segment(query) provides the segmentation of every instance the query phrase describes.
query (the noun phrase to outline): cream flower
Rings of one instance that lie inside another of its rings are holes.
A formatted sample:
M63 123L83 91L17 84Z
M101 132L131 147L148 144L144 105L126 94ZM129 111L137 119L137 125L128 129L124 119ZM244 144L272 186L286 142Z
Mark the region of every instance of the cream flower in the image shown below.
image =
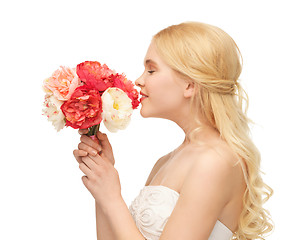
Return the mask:
M103 122L107 129L111 132L117 132L119 129L122 130L126 128L130 122L132 113L133 111L132 105L132 101L124 91L118 88L114 87L113 88L109 88L103 93L101 97L102 99L102 105L103 113L102 111Z
M65 117L60 108L63 103L63 101L60 101L53 96L55 95L50 94L46 94L45 97L44 106L46 107L41 111L43 111L43 115L45 115L48 117L48 121L51 121L53 126L54 126L58 133L65 125Z

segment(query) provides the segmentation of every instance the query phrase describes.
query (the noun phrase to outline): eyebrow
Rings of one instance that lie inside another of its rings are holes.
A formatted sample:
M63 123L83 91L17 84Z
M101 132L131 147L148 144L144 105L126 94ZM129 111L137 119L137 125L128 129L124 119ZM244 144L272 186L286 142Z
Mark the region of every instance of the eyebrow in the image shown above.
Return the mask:
M158 64L154 61L150 59L148 59L145 61L145 65L152 64L156 65Z

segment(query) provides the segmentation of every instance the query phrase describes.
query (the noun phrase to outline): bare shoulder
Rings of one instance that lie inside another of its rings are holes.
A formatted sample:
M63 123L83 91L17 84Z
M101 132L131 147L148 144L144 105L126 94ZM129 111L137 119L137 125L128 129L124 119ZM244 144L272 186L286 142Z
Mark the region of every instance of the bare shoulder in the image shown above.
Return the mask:
M207 173L209 172L210 177L213 177L212 172L215 176L221 174L222 176L227 175L229 175L233 170L234 163L236 162L233 154L221 147L216 147L216 148L209 149L211 148L200 150L202 151L195 151L193 154L195 155L190 154L189 157L194 159L194 160L190 169L193 171Z
M185 161L189 161L190 165L189 172L185 176L184 182L189 182L198 181L198 177L205 179L207 175L210 182L221 181L225 184L232 184L241 174L241 167L236 165L239 159L237 155L231 150L227 143L223 142L210 146L205 146L198 148L194 147L191 145L183 150L181 158Z
M208 239L217 220L220 219L227 226L234 229L234 225L231 224L230 218L234 221L238 217L229 218L225 217L231 212L224 212L234 195L234 189L237 189L238 184L233 180L237 178L234 166L237 161L235 154L223 143L211 145L214 147L205 147L197 148L191 146L182 150L179 162L186 161L189 165L188 171L185 175L178 201L167 223L161 236L162 239L178 239L182 236L187 236L183 239Z
M225 166L229 168L233 168L238 161L239 159L237 155L232 150L229 146L225 141L221 140L210 144L208 145L204 145L200 147L194 146L196 145L191 144L182 151L182 157L185 158L193 159L195 161L193 161L195 165L200 164L212 164L214 167L214 164Z

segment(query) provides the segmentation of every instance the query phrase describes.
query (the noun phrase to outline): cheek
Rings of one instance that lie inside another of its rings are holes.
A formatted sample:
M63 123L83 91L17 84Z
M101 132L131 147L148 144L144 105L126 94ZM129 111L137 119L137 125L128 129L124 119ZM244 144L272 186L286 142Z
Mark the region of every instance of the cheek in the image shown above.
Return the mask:
M150 81L148 85L148 89L147 89L150 95L149 101L156 107L168 109L179 107L178 106L182 100L182 98L178 84L174 83L173 76L169 74L159 74L155 77L157 78L151 79L154 81Z
M154 97L149 99L155 104L159 105L164 108L168 108L177 107L179 103L180 105L181 100L181 96L179 93L178 89L173 87L174 86L168 86L164 85L166 86L161 86L163 87L157 90L155 95L152 96Z

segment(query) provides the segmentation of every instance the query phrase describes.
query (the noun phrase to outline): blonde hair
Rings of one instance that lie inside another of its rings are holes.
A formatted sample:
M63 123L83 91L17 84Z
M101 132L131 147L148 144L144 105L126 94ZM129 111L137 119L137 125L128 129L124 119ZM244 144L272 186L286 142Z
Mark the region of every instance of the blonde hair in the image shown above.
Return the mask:
M263 208L263 204L272 196L273 190L262 180L260 168L261 155L257 148L251 139L250 134L249 122L255 124L252 120L247 117L247 111L249 103L248 95L242 87L238 79L242 70L242 57L238 47L232 38L225 32L219 28L211 25L197 22L185 22L180 24L170 26L157 33L153 38L155 44L160 55L173 70L179 74L186 80L196 85L198 90L191 99L190 106L192 112L199 111L218 132L231 148L243 161L238 161L241 165L247 186L243 198L243 209L238 222L238 228L233 234L232 239L246 240L259 239L264 239L264 235L272 231L273 225L269 212ZM196 133L203 129L200 121L195 119L201 126L193 130L189 135L194 142L196 138ZM243 100L247 101L244 113L242 108Z

